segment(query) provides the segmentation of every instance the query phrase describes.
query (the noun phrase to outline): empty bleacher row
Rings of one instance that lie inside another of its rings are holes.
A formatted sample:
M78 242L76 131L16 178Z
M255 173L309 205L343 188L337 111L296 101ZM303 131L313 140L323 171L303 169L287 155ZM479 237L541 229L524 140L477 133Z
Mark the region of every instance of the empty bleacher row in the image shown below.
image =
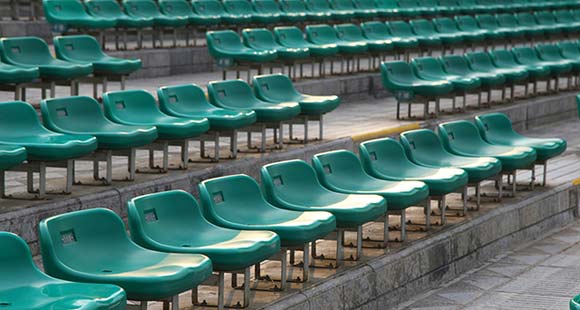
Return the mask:
M403 0L399 1L389 0L378 1L368 0L305 0L282 0L278 3L274 0L222 0L197 0L189 2L185 0L159 0L157 4L154 0L125 0L119 3L115 0L87 0L83 3L79 0L43 0L47 21L53 25L55 30L62 32L79 31L90 31L98 33L103 45L106 38L105 30L115 30L116 47L119 48L119 33L123 39L123 48L127 49L127 32L134 32L137 39L137 48L143 47L144 29L151 33L153 47L164 44L164 34L171 30L173 37L173 46L177 46L177 31L182 30L188 46L190 41L195 45L198 29L221 28L229 28L240 29L257 25L268 26L306 22L350 21L354 19L362 21L377 19L406 19L463 14L509 13L522 12L531 13L540 10L564 10L578 8L579 4L574 1L554 1L550 2L534 1L520 1L511 3L502 1L487 0L479 4L474 1ZM541 23L550 21L541 16L536 16Z
M187 169L189 160L189 144L191 140L201 141L201 156L205 157L205 142L211 142L215 144L213 160L219 160L220 137L230 137L231 157L236 158L238 132L248 132L248 148L253 148L251 142L253 133L261 134L261 144L257 146L260 152L266 152L266 131L272 129L278 148L282 148L284 141L284 125L290 125L289 137L293 138L292 125L305 125L304 143L308 142L308 123L319 122L319 139L323 138L323 116L339 105L340 99L336 96L311 96L298 93L287 76L277 75L256 76L252 86L240 80L212 82L208 85L209 101L201 88L193 84L161 87L157 93L159 104L153 95L143 90L128 90L103 93L103 108L94 98L81 96L43 100L41 104L42 124L31 104L20 101L0 103L0 151L0 192L4 197L4 175L6 171L28 171L28 192L34 192L32 173L40 173L39 196L45 195L45 176L47 167L67 168L65 193L70 193L75 179L74 161L88 161L94 163L94 179L99 180L99 162L106 162L105 184L110 184L112 180L112 156L126 157L128 161L129 180L134 180L136 168L136 149L149 150L150 168L155 168L154 151L162 151L163 157L160 171L167 172L170 146L181 147L180 168Z
M336 240L336 265L341 264L344 257L343 239L345 231L356 231L356 261L362 256L362 225L377 221L385 223L383 240L373 240L381 247L387 246L389 214L399 215L401 220L401 241L405 240L405 211L411 207L424 208L426 230L431 226L431 200L439 201L440 224L445 226L446 196L455 193L463 195L463 212L466 212L467 187L476 187L476 203L479 208L480 182L494 180L501 200L503 176L507 175L515 193L516 186L515 171L543 165L566 149L566 142L561 139L543 139L524 137L513 130L509 119L501 112L477 116L474 121L456 121L440 124L438 134L425 128L402 133L399 140L386 138L363 142L359 148L359 156L348 150L338 150L314 155L311 164L299 159L269 164L261 168L261 184L247 175L231 175L205 180L199 184L200 204L191 194L181 191L167 191L133 198L127 202L129 235L121 218L111 210L97 208L58 215L42 220L39 225L39 238L45 275L36 268L24 241L11 233L0 233L0 243L5 250L0 256L4 271L14 276L0 279L0 299L4 305L26 308L81 302L108 309L123 309L127 300L141 301L141 309L146 309L149 301L162 301L179 310L179 293L191 290L193 305L208 305L199 301L198 288L214 271L218 278L217 306L224 309L225 273L232 273L232 287L237 288L237 274L244 274L243 299L237 307L249 307L251 267L255 267L254 280L276 284L279 289L285 289L288 275L287 266L294 266L294 251L303 252L300 282L310 281L311 259L321 259L317 240ZM261 263L269 260L281 261L280 278L261 277ZM530 186L535 182L533 171ZM49 284L53 289L45 291Z

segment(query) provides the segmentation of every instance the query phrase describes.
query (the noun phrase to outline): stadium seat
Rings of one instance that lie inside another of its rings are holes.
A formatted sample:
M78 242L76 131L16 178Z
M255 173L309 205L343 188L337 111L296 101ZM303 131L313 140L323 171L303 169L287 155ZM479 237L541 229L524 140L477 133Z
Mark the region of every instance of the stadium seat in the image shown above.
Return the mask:
M6 145L0 145L0 198L6 197L5 190L5 185L6 181L5 174L5 170L15 167L22 163L27 159L27 155L25 147Z
M440 38L436 37L419 35L413 32L413 30L410 24L404 21L392 21L386 23L390 33L393 37L406 38L413 38L419 42L419 46L424 50L426 50L429 55L433 49L442 46L442 42Z
M567 26L562 24L558 23L554 15L549 11L541 11L533 13L535 17L539 25L543 26L545 33L549 35L553 34L556 35L561 33L567 30Z
M546 183L547 161L552 158L561 154L566 150L567 144L564 139L532 138L523 136L515 131L512 126L511 121L504 113L491 113L480 115L475 117L475 122L482 136L487 142L498 145L515 146L524 146L533 148L537 154L536 164L544 166L543 181L544 186Z
M39 225L39 239L45 271L51 276L71 281L114 284L123 288L129 300L141 301L142 308L146 307L148 301L172 299L173 309L178 309L178 294L194 288L211 275L212 269L211 261L206 256L197 254L170 254L144 249L129 239L122 219L110 209L96 208L57 215L41 221Z
M524 34L520 31L516 31L510 28L506 28L498 24L496 17L490 14L483 14L475 16L480 28L488 31L489 39L494 40L512 39L521 37Z
M535 18L532 14L525 12L523 13L516 13L515 16L517 21L520 26L521 27L525 27L527 32L531 34L534 37L541 36L545 34L546 27L538 24Z
M512 193L515 197L516 187L516 171L524 169L528 170L533 167L533 164L536 160L536 153L532 148L519 146L505 146L493 145L485 141L480 135L476 126L471 122L463 120L439 124L438 129L439 137L445 147L448 151L457 155L471 157L492 157L500 160L502 168L502 173L512 177L513 186ZM534 179L535 174L532 168L532 180Z
M203 213L208 220L216 225L232 229L274 231L280 238L283 252L289 249L294 250L298 249L304 251L303 259L304 265L301 281L309 281L309 243L322 238L336 229L336 219L331 213L318 211L294 211L278 208L266 201L258 183L248 175L232 175L202 181L199 186L200 197ZM284 287L286 278L282 278L282 286ZM281 262L285 262L285 253Z
M431 10L433 10L433 8L426 8L420 7L417 0L397 0L397 2L399 10L398 9L399 14L403 16L403 17L412 18L417 17L423 15L429 15Z
M531 66L538 67L544 70L549 70L550 77L556 79L556 85L558 85L558 76L568 73L572 70L572 64L567 62L551 61L545 61L539 58L537 50L529 47L519 47L511 49L516 59L518 62L527 66ZM547 91L551 91L551 79L548 79ZM534 85L534 93L536 93L536 85Z
M251 5L249 1L245 0L224 0L222 2L226 12L229 14L222 16L222 20L229 23L238 24L247 24L253 21L258 22L253 17L253 10Z
M559 10L553 12L554 16L555 17L557 22L560 24L566 25L566 31L569 33L575 32L579 32L580 30L580 22L577 21L574 17L571 11L567 10Z
M280 0L279 3L282 12L281 16L282 20L288 22L292 23L299 22L303 22L309 18L309 13L304 2L301 0Z
M453 110L455 110L455 96L463 96L463 101L461 110L465 112L466 106L466 100L467 94L475 91L479 94L479 89L481 85L480 79L472 75L456 75L445 72L441 63L437 58L431 57L421 57L413 59L411 64L416 75L423 80L437 82L442 80L446 80L452 84L454 93L453 100Z
M253 83L254 93L261 99L272 103L288 101L298 102L300 106L301 114L296 117L302 120L292 123L305 124L304 139L305 144L308 140L308 121L319 121L319 139L323 140L323 116L337 108L340 103L340 98L334 95L326 96L318 96L303 94L297 91L291 81L287 76L280 74L272 74L270 75L254 76ZM292 137L292 126L290 133Z
M437 32L435 26L431 21L424 19L414 19L409 22L415 33L419 36L423 37L436 38L440 40L444 46L443 53L444 54L446 53L447 49L453 50L454 46L462 42L462 36L456 33L441 33Z
M274 138L280 148L282 148L283 140L283 123L287 122L299 115L301 111L299 103L288 101L273 103L261 100L256 97L248 84L240 80L231 80L227 81L210 82L208 85L208 91L210 102L215 105L221 108L237 111L247 111L252 110L256 112L257 120L260 132L262 136L262 141L260 149L261 153L265 151L265 132L267 128L271 128L278 132L278 136ZM248 144L250 147L251 136L249 131L248 138Z
M287 27L274 27L274 33L277 41L283 46L291 48L307 48L312 56L322 58L327 57L331 57L335 55L339 52L339 47L335 44L329 44L319 45L309 42L304 38L304 34L302 32L299 28L292 26Z
M480 205L480 183L484 180L489 179L500 180L499 173L501 170L501 162L495 158L489 157L481 157L477 158L454 155L450 153L444 148L436 134L432 131L427 129L419 129L405 132L401 134L401 143L410 159L418 165L435 168L452 167L463 169L468 175L468 185L476 187L476 204L478 209ZM499 188L499 198L501 198L501 185Z
M496 20L498 25L503 29L508 29L509 31L508 36L512 38L523 39L521 38L525 37L531 40L534 35L534 30L523 26L519 25L517 20L514 14L508 13L499 14L495 15Z
M356 63L357 71L360 71L360 59L356 57L364 53L368 52L368 47L367 42L354 42L341 40L334 29L328 25L323 24L321 25L307 25L305 28L307 39L314 44L323 46L336 44L338 47L339 53L345 56L347 61L346 64L346 69L349 73L351 60L354 68L356 58ZM344 72L343 67L341 61L341 72Z
M7 87L5 90L9 90L7 86L14 84L14 100L22 100L22 90L26 85L18 85L20 84L29 83L33 82L39 78L39 69L36 67L23 67L7 64L0 61L0 83Z
M311 15L311 18L316 21L325 22L329 19L349 20L355 17L354 11L339 11L333 10L330 4L327 0L305 0L306 8L311 12L316 12L316 15Z
M213 132L215 145L214 152L214 160L220 160L219 149L219 140L220 136L230 137L230 149L232 158L236 158L237 154L237 131L251 125L256 122L256 114L253 110L241 111L237 111L219 108L209 103L203 90L198 86L194 84L186 84L184 85L166 86L158 89L157 94L161 111L169 115L185 118L207 118L210 125L210 136ZM205 141L202 136L202 148L201 146L202 157L205 157Z
M573 61L573 71L577 73L580 71L580 63L578 62L580 59L580 49L578 43L574 42L567 41L565 42L559 42L557 45L563 58ZM576 76L575 86L577 87L580 80Z
M505 86L510 86L511 90L510 95L510 100L513 100L515 96L514 85L526 82L529 75L526 69L521 67L511 67L507 68L495 66L490 55L484 52L473 52L465 54L465 57L473 70L479 72L484 72L490 74L497 74L502 75L505 79ZM506 100L505 87L502 87L502 101ZM491 102L491 87L488 92L488 102Z
M47 21L53 25L62 25L68 28L72 28L88 30L113 28L117 24L115 20L97 17L89 15L85 10L83 3L79 0L42 0L43 7Z
M169 17L174 17L180 19L186 19L188 23L193 25L200 26L204 26L213 25L217 24L215 16L213 17L201 15L195 12L190 4L187 0L159 0L158 2L159 8L162 14ZM189 39L189 32L187 35L187 39ZM220 16L217 16L218 21ZM195 37L194 40L195 43Z
M183 17L177 16L167 16L161 13L155 1L151 0L122 0L123 6L129 17L140 19L152 19L155 26L164 27L180 27L185 26L188 22L188 17L184 16Z
M266 231L229 229L214 225L204 218L202 211L195 198L189 193L179 190L175 190L140 196L132 199L127 203L129 227L133 241L145 248L156 251L172 253L197 254L202 254L210 258L214 272L218 272L218 309L224 309L224 274L244 270L244 295L242 307L249 307L250 273L249 267L266 260L280 251L280 239L274 232ZM196 305L200 304L197 297L197 287L193 291L194 301Z
M355 8L355 13L359 18L364 19L379 17L380 13L375 4L374 0L353 0L353 4Z
M415 206L425 201L429 194L429 189L425 183L417 181L391 181L375 178L365 172L359 159L353 152L345 150L339 150L313 155L312 164L316 172L321 183L330 190L347 194L368 194L379 195L387 200L388 208L389 212L393 211L401 215L401 241L406 240L405 217L405 210L410 207ZM424 212L427 215L426 222L427 229L430 225L429 213L430 215L429 204Z
M262 186L267 200L274 205L285 209L297 211L324 211L332 213L336 219L336 224L338 231L336 260L337 266L344 257L343 248L343 236L344 230L357 230L357 260L362 254L362 225L375 220L380 217L386 215L387 209L387 203L381 196L373 195L344 194L331 191L322 186L318 180L314 169L303 160L290 160L271 164L262 167L261 172ZM386 247L388 240L388 221L385 221L382 244ZM315 256L315 246L313 242L313 256Z
M242 31L242 37L245 45L256 50L275 50L279 59L288 63L290 72L296 60L309 58L310 54L309 49L305 47L299 48L283 46L276 42L275 38L272 32L265 28L248 28L243 30Z
M386 53L390 52L394 49L394 45L392 41L387 38L384 38L380 40L375 40L367 38L363 35L362 29L357 25L349 23L350 24L345 24L333 25L339 39L345 42L361 42L366 43L369 51L372 55L380 60L384 58ZM376 67L374 63L370 67L375 68Z
M81 97L72 97L43 100L40 105L44 125L49 129L59 133L77 135L88 135L96 137L102 156L95 156L93 162L97 163L93 171L95 180L99 179L98 161L105 161L107 165L107 170L105 184L112 184L112 156L128 156L128 170L130 174L129 179L133 181L135 173L135 148L139 148L150 144L158 138L157 129L153 126L130 126L114 123L106 118L99 103L94 98L83 96Z
M91 64L76 64L54 58L51 53L47 44L41 39L37 37L13 37L9 38L0 38L0 52L3 62L25 68L38 68L40 77L44 80L51 81L65 81L70 82L71 88L71 95L76 95L77 91L76 80L87 76L91 74L93 70ZM54 97L54 89L51 89L51 97Z
M489 53L491 57L497 67L509 68L521 66L528 72L528 77L530 81L534 84L533 91L534 95L537 91L537 81L541 80L545 80L549 78L551 72L549 67L543 65L538 61L534 60L533 58L528 61L524 59L520 59L516 55L521 53L512 49L512 51L502 50L496 50ZM528 94L528 85L526 82L526 89L525 93Z
M333 9L333 13L337 12L343 15L349 16L349 18L352 18L361 17L361 14L359 13L358 12L354 6L353 2L350 0L328 0L329 4L330 4L332 9Z
M409 102L409 118L411 114L410 102L414 103L421 100L425 105L424 119L428 117L429 100L436 100L440 97L448 95L453 91L453 84L447 80L433 81L427 81L416 76L413 71L411 65L403 61L391 61L381 63L381 71L382 81L384 88L392 92L397 100L397 119L400 119L400 102ZM439 113L437 107L435 113Z
M377 21L373 21L371 22L367 22L361 23L361 28L365 37L370 40L376 41L387 40L392 41L395 48L399 54L405 55L405 58L408 58L408 54L410 50L415 49L419 47L419 41L413 36L405 36L401 37L392 35L389 30L389 29L385 23Z
M429 188L429 195L435 197L441 197L454 192L461 191L467 185L468 179L467 173L461 169L448 167L425 167L416 164L409 159L400 143L396 140L391 138L384 138L362 142L359 147L359 154L364 168L367 173L376 178L394 181L420 181L426 183Z
M162 113L158 106L154 96L144 90L127 90L123 91L110 92L103 94L103 102L105 114L108 118L117 123L132 126L156 126L163 153L163 165L162 170L167 172L168 166L168 145L175 145L181 147L181 168L186 169L189 158L188 153L188 140L198 137L209 130L209 121L205 118L185 118L172 116ZM153 169L152 158L152 151L150 151L150 165Z
M196 15L201 17L203 20L207 20L209 25L214 25L218 24L222 21L225 22L226 17L231 18L235 18L226 12L221 1L215 0L197 0L195 1L191 1L192 9Z
M374 2L380 17L393 17L397 16L399 11L399 7L397 1L395 0L375 0Z
M555 88L557 92L559 89L559 79L563 74L567 77L568 83L568 89L571 89L571 83L572 79L570 75L573 70L573 75L577 75L578 71L572 69L578 68L580 65L580 59L568 59L563 57L559 48L557 45L549 44L539 44L534 46L536 50L540 59L551 64L559 64L563 66L569 67L570 65L571 69L560 73L555 77L556 83Z
M115 0L85 0L84 2L88 12L92 16L116 22L116 27L131 28L144 28L153 26L154 22L152 18L148 18L132 16L131 17L124 13L118 2Z
M457 0L440 0L438 1L438 5L439 7L441 12L445 14L454 15L459 14L461 10L461 6L459 4Z
M484 41L489 42L491 35L489 31L485 29L480 28L477 22L474 17L470 16L455 16L455 21L459 30L465 33L469 33L471 37L473 37L475 42L479 42Z
M280 8L277 3L273 0L252 0L252 6L254 10L254 19L262 23L269 24L276 23L280 21L282 17L281 15L283 14L280 10Z
M569 303L569 309L572 310L580 310L580 295L577 295L572 298Z
M0 246L3 250L0 257L2 280L0 280L0 299L4 308L19 309L78 309L82 307L86 309L105 310L122 310L126 308L126 296L123 290L118 286L107 284L74 283L53 278L41 272L35 264L29 248L25 241L16 235L8 232L0 232Z

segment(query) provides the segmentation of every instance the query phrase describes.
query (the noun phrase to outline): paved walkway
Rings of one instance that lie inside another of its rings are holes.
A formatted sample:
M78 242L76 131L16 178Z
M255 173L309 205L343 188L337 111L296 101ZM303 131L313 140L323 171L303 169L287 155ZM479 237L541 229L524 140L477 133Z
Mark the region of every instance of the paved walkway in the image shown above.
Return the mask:
M542 238L523 246L516 250L505 253L488 261L481 267L465 274L457 279L404 304L399 309L567 309L570 298L580 293L580 220L570 226L550 232Z

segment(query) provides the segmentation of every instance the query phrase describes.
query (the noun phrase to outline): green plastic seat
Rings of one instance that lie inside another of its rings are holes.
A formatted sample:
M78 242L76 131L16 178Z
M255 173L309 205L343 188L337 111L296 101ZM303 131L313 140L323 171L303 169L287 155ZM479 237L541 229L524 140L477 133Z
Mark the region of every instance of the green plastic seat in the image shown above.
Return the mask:
M100 29L113 28L117 25L116 20L100 18L96 16L92 16L87 13L81 1L79 0L42 0L46 19L50 24L57 25L62 25L73 28L94 29Z
M516 31L512 31L511 29L504 28L499 25L497 19L493 15L489 14L482 14L480 15L476 15L475 18L479 25L481 29L486 29L488 32L489 38L493 40L500 40L506 38L518 37L521 34Z
M380 15L379 10L376 8L374 0L353 0L353 4L355 8L355 12L356 16L362 19L368 19L376 17Z
M203 181L199 186L200 197L204 216L211 222L216 225L232 229L249 230L263 230L275 232L280 238L282 247L301 246L326 236L336 228L336 219L330 212L316 211L294 211L278 208L266 201L257 182L247 175L232 175Z
M475 33L467 31L463 31L459 29L456 22L452 19L448 17L444 17L442 18L436 18L432 20L433 23L439 33L448 35L452 35L460 37L462 42L472 43L476 42L477 43L485 40L485 34L476 32Z
M499 27L503 29L508 29L510 33L507 33L508 37L515 37L520 38L524 36L534 36L533 29L526 28L519 25L517 20L513 14L509 13L504 13L502 14L496 14L495 18Z
M447 73L459 76L475 78L479 79L482 86L488 89L496 87L504 84L506 80L505 76L503 74L499 74L495 72L490 72L474 71L469 65L468 61L464 56L456 55L449 55L441 57L440 61L443 68Z
M217 23L214 19L194 13L194 12L187 0L159 0L158 2L159 8L162 14L166 16L173 17L180 19L187 19L188 24L201 25L211 25Z
M312 164L316 172L321 183L327 188L333 191L350 194L370 194L379 195L386 199L389 210L401 210L418 204L429 196L429 189L425 183L417 181L391 181L375 178L366 173L358 157L350 151L344 150L339 150L313 155Z
M563 58L573 61L573 67L574 71L579 71L580 69L580 65L577 60L580 60L580 50L579 45L575 42L565 41L567 42L561 42L557 43L557 45Z
M528 72L528 77L533 78L539 78L548 74L550 70L544 70L541 68L533 66L529 66L523 65L518 63L515 58L513 53L509 50L504 50L496 49L488 52L489 55L495 67L500 68L518 70L524 70Z
M462 9L461 13L470 14L485 13L490 11L491 10L484 5L479 4L477 0L459 0L461 4Z
M437 81L446 80L453 84L453 90L463 93L469 92L479 88L481 85L480 79L474 76L469 76L455 75L445 72L439 60L433 57L421 57L419 58L414 58L411 63L414 71L419 78L429 81Z
M569 303L569 309L572 310L580 310L580 295L577 295L572 298Z
M315 15L310 15L310 19L316 21L325 22L329 19L348 20L354 17L354 12L342 11L334 11L327 0L305 0L306 8L311 12L315 12Z
M540 11L534 13L534 17L535 17L539 25L543 26L546 34L559 34L566 30L566 25L559 24L556 19L554 15L549 11Z
M470 66L474 71L491 73L494 74L500 74L504 76L507 83L516 83L524 80L528 78L528 73L525 68L517 67L506 68L494 66L493 62L489 54L484 52L471 52L464 55Z
M283 46L276 42L275 38L272 32L265 28L249 28L243 30L242 33L243 40L245 45L257 50L275 50L278 57L282 60L292 61L293 60L309 58L310 53L308 48L292 48Z
M417 0L397 0L398 5L399 9L399 14L405 17L413 18L418 17L422 15L429 15L431 10L430 8L424 8L420 6L419 5Z
M288 22L300 22L304 21L309 17L309 13L304 2L301 0L280 0L279 2L280 8L283 13L281 16L281 20Z
M364 36L360 27L354 24L340 24L334 26L335 31L338 37L341 41L352 42L363 42L367 44L369 51L378 53L393 50L394 46L393 42L387 39L379 40L375 40L369 39Z
M437 0L417 0L418 6L423 8L422 9L424 10L423 15L430 16L434 16L444 14L446 13L446 8L439 5Z
M439 7L442 14L456 15L460 13L461 11L461 7L458 2L457 0L439 0L438 3L438 7Z
M103 52L99 44L94 37L87 35L72 35L70 36L58 36L53 39L53 43L55 47L56 54L58 58L72 63L83 64L92 64L94 74L109 75L128 75L141 69L141 59L126 59L109 56Z
M413 30L410 24L404 21L392 21L386 23L390 33L393 37L406 38L413 38L417 40L421 46L428 47L434 47L441 46L442 42L440 38L436 37L419 35L413 32Z
M303 94L297 91L289 77L282 74L273 74L269 75L253 76L253 82L254 93L261 99L270 102L278 102L289 101L298 102L301 110L301 114L310 115L321 115L332 111L337 108L340 103L340 98L334 95L328 96L318 96Z
M401 134L401 143L410 159L418 165L435 168L450 167L460 168L468 174L468 183L476 183L488 179L498 174L502 168L501 163L498 159L491 157L481 157L477 158L455 155L446 150L437 136L433 131L426 129L419 129L405 132Z
M49 161L56 161L76 158L93 152L97 147L97 138L87 135L73 135L57 133L49 130L40 123L37 112L30 104L20 101L14 102L4 102L0 103L0 144L14 146L21 146L26 148L28 160Z
M110 92L103 94L103 102L105 114L108 118L116 123L133 126L156 126L159 139L186 139L196 137L208 131L209 129L209 121L204 118L185 118L166 115L159 108L155 99L152 94L144 90L126 90L122 91Z
M558 23L566 26L565 28L567 32L576 32L580 31L580 22L577 21L574 17L574 16L570 10L558 10L553 12L555 18Z
M25 68L38 68L41 79L42 78L57 80L69 80L87 76L91 74L93 70L91 64L77 64L61 60L54 58L50 52L48 45L41 39L37 37L13 37L9 38L0 38L0 51L2 59L6 63Z
M207 20L209 25L218 24L222 21L225 21L223 17L227 16L230 18L227 23L231 22L231 19L235 17L226 12L221 1L215 0L196 0L191 2L193 11L204 20Z
M138 245L156 251L174 253L192 253L203 254L210 258L215 271L234 271L241 270L265 260L280 251L280 239L275 233L268 231L230 229L217 226L211 223L203 216L201 208L193 196L185 191L175 190L141 196L132 199L127 203L128 213L128 220L132 238Z
M551 75L556 76L561 74L570 72L572 68L571 64L567 62L549 61L545 61L539 58L537 50L527 47L518 47L512 49L517 61L525 65L532 65L541 66L549 69Z
M337 228L354 228L374 220L387 212L387 202L379 195L368 195L346 194L331 191L321 185L313 168L304 161L300 160L290 160L267 165L261 168L261 176L262 184L266 198L273 204L285 209L297 211L324 211L332 213L336 219Z
M185 85L166 86L158 89L157 94L161 111L169 115L184 118L207 118L209 122L211 130L223 131L224 130L236 130L253 124L256 120L256 113L250 110L246 111L237 111L219 108L214 106L209 103L203 90L198 86L194 84L183 84Z
M33 81L39 77L39 69L36 67L29 67L25 68L0 62L0 83L4 84L21 83L29 82Z
M415 75L411 66L411 65L403 61L390 61L381 63L381 73L383 86L388 90L394 93L396 98L412 98L418 95L432 98L433 97L447 95L453 91L453 84L447 80L429 81L421 79Z
M169 16L162 14L157 5L155 1L151 0L123 0L122 3L125 10L130 17L140 18L147 19L152 19L155 26L166 27L179 27L184 26L188 24L188 17L174 16L176 15Z
M475 40L479 42L482 38L489 39L493 36L488 30L480 28L477 22L474 17L470 16L455 16L455 21L459 30L463 32L470 33L477 36Z
M212 270L211 261L206 256L197 254L174 254L157 252L142 248L128 238L122 219L111 210L97 208L66 213L43 220L39 223L39 236L44 268L49 275L71 281L114 284L124 288L128 299L145 301L166 299L185 291L193 289L211 275Z
M84 2L87 10L90 15L99 18L109 20L116 23L116 26L127 28L144 28L153 26L154 22L153 18L148 18L132 16L125 14L116 0L85 0Z
M389 29L385 23L377 21L373 21L371 22L367 22L361 23L361 28L365 37L369 40L376 41L388 40L391 41L396 49L411 49L415 48L419 46L419 41L414 37L402 37L394 36L390 33Z
M534 36L540 36L545 34L546 27L538 24L537 21L533 15L529 13L517 13L515 14L514 14L518 22L518 23L521 27L525 27L530 34Z
M511 121L504 113L490 113L481 115L475 117L475 123L479 129L481 135L487 142L498 145L531 147L537 152L537 161L542 162L561 154L566 150L567 145L566 140L554 138L534 138L522 136L513 129Z
M218 61L231 62L229 61L244 62L268 62L277 59L277 54L276 50L266 49L257 50L244 46L240 38L237 33L231 30L224 30L222 31L210 31L206 32L206 40L210 55Z
M425 37L429 37L436 38L441 40L443 44L448 46L460 43L463 40L461 35L445 33L438 33L434 25L431 21L424 19L414 19L409 22L414 31L418 36Z
M305 29L308 41L312 42L313 44L325 46L326 45L336 44L338 47L340 53L349 54L360 54L368 51L368 47L366 41L360 42L353 42L340 40L338 36L332 26L326 25L307 25Z
M399 13L399 9L400 9L396 0L374 0L374 3L378 13L380 17L394 17L398 15Z
M264 23L275 23L281 20L283 14L280 10L280 8L277 3L273 0L252 0L252 6L254 10L255 14L253 16L256 21Z
M407 157L403 148L399 142L390 138L382 138L363 142L359 147L359 154L364 168L367 173L376 178L394 181L421 181L428 185L430 196L443 196L457 191L467 185L468 179L467 173L461 169L445 167L441 168L433 168L421 166L414 163Z
M348 16L350 17L348 18L360 17L360 15L358 15L353 3L351 0L328 0L329 3L334 12L337 12L343 15Z
M104 284L74 283L53 278L40 271L34 262L29 248L25 241L16 235L8 232L0 232L0 245L3 250L0 256L1 269L0 292L0 304L7 309L83 309L106 310L122 310L126 308L126 295L120 287L114 285Z
M272 103L258 99L254 94L250 86L245 82L241 80L229 80L227 81L213 81L208 84L208 92L211 103L222 108L237 111L245 111L252 110L256 112L257 122L277 122L289 120L300 114L300 106L298 102L288 101Z
M70 97L50 99L41 101L41 110L44 125L49 129L60 133L76 135L88 135L95 136L98 142L98 147L102 149L124 149L143 146L151 143L157 139L157 129L153 126L130 126L114 123L106 118L99 103L93 98L85 96Z
M23 162L27 159L27 153L25 148L20 146L0 145L0 170L5 170L13 167L18 165Z
M471 122L464 120L448 122L438 125L439 137L446 149L452 153L463 156L472 157L493 157L501 161L502 169L509 172L519 169L523 169L531 167L536 159L536 153L532 148L519 146L507 146L493 145L485 141L480 135L476 126Z
M274 27L274 34L278 43L279 43L283 46L291 48L307 48L312 56L319 57L325 57L332 56L336 55L339 51L337 44L329 44L319 45L309 42L305 39L304 35L301 30L297 27L293 26L287 27Z
M567 59L563 57L559 48L557 45L549 44L539 44L534 46L536 50L540 59L544 61L556 64L567 65L572 66L572 68L576 68L580 67L580 59Z
M246 24L255 21L253 17L253 10L250 3L246 0L224 0L222 2L225 9L228 15L222 16L222 20L228 23L239 24Z

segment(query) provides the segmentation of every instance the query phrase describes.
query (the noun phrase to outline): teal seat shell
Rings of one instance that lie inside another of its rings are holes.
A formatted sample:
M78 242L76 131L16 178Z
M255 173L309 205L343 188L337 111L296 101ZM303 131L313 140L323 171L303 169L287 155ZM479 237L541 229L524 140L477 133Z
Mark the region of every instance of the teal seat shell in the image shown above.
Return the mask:
M42 0L46 20L51 24L56 25L64 25L71 28L94 29L100 29L113 28L117 24L115 20L100 18L96 16L91 16L86 12L82 2L79 0Z
M129 16L125 14L119 4L116 0L85 0L84 2L87 10L90 15L115 22L118 27L123 28L137 28L139 29L153 26L154 20L150 18L141 18L134 16Z
M23 162L27 159L27 154L25 148L20 146L0 145L0 170L8 169L18 165Z
M297 27L293 26L285 27L274 27L274 34L278 43L279 43L283 46L291 48L308 48L310 55L317 57L325 57L332 56L336 55L339 51L339 47L335 44L325 44L321 45L312 43L307 41L304 36L303 32Z

